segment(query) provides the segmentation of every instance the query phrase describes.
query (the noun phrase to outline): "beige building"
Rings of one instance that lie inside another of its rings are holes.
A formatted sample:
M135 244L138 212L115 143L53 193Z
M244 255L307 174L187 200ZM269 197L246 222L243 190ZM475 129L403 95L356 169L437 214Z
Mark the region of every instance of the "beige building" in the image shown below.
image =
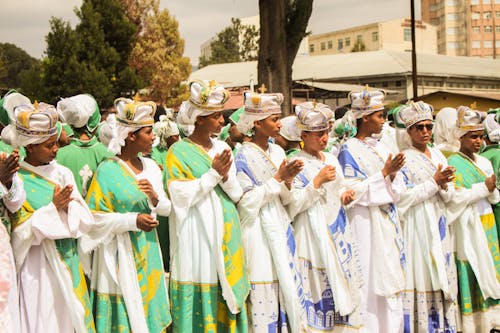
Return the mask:
M438 28L438 54L498 58L500 51L500 0L421 0L422 20L430 23Z
M364 45L359 51L375 51L379 50L400 51L411 51L411 28L410 19L398 19L394 20L375 23L337 31L309 36L309 55L323 55L352 52L353 48L359 48L359 45ZM416 44L417 52L429 54L437 54L437 38L436 27L422 22L418 21L416 25Z

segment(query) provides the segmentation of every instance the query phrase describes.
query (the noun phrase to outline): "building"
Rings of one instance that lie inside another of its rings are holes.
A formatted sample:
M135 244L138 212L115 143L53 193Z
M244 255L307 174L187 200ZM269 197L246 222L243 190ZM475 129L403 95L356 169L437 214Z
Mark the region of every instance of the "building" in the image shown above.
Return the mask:
M404 51L411 51L411 19L398 19L370 24L332 32L325 33L309 36L309 55L322 55L352 52L357 47L359 51L375 51L379 50ZM418 53L437 54L437 28L429 24L418 21L416 23L416 48Z
M500 51L500 0L421 0L422 20L431 24L437 27L438 53L446 55L471 56L476 57L498 58Z
M300 57L295 60L292 76L295 83L310 82L309 86L315 86L319 89L328 90L328 86L321 83L334 83L353 84L359 86L367 85L393 91L399 93L388 96L387 101L399 101L412 99L412 73L411 52L382 51L360 52L319 56ZM500 68L498 60L479 58L438 55L421 54L417 56L418 84L418 96L440 91L481 95L497 94L500 89ZM249 62L209 65L191 74L190 80L199 79L214 79L227 87L248 87L253 80L257 87L257 61ZM325 97L327 105L333 105L345 104L345 100Z

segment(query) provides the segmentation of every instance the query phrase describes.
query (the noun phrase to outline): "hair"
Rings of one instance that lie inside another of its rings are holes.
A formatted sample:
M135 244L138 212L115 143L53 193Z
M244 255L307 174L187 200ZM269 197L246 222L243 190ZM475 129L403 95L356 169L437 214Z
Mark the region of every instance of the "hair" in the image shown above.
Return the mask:
M337 108L336 108L334 112L335 119L339 119L343 117L349 110L349 108L345 106L341 106Z

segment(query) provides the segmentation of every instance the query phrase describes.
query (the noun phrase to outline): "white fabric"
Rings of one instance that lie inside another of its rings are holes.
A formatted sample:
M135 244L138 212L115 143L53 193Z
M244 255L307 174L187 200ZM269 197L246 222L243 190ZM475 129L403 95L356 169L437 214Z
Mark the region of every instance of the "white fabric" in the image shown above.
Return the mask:
M17 92L11 92L10 94L6 94L3 98L3 106L6 111L12 124L15 120L14 109L18 106L23 105L32 106L32 104L29 98ZM9 124L5 124L3 125L7 125Z
M485 127L486 132L490 141L493 142L500 142L500 125L497 119L497 114L493 113L487 115L483 123Z
M282 148L274 144L270 144L266 152L253 143L247 142L243 144L236 155L237 165L240 159L245 160L245 167L250 168L251 176L240 170L236 176L243 189L244 194L238 205L242 230L243 242L250 282L254 285L270 285L279 280L279 290L284 300L284 304L280 304L279 296L275 294L254 295L255 290L251 290L249 312L253 317L253 325L265 325L269 324L265 319L261 322L257 322L256 314L252 310L252 305L258 313L259 305L251 303L258 299L263 302L272 301L273 309L277 310L279 306L285 308L291 332L299 332L305 315L305 309L297 292L299 281L294 279L293 269L296 269L296 262L291 268L287 240L287 232L289 228L290 219L284 207L292 198L289 190L283 182L279 183L273 178L279 167L286 156ZM263 316L271 316L271 313L262 313Z
M295 112L300 122L301 128L306 131L315 131L324 130L329 128L330 122L334 120L334 114L330 107L322 103L310 102L299 103L295 108Z
M407 128L408 128L421 121L426 120L433 120L433 107L430 105L422 101L416 102L411 102L405 105L396 113L397 121L398 123L402 123Z
M364 176L358 175L355 171L343 165L347 186L355 190L355 201L351 203L347 213L352 225L356 239L360 245L359 250L362 274L365 282L361 290L362 296L360 312L364 315L364 321L368 331L374 333L381 332L401 332L403 321L401 291L405 288L404 261L402 257L404 250L404 246L400 224L396 213L390 211L389 205L398 202L400 195L406 190L402 173L398 172L392 183L389 176L384 178L381 171L390 152L384 145L372 138L366 138L364 143L355 137L347 141L342 149L349 152L364 174ZM341 161L343 152L338 156ZM388 211L393 220L389 219Z
M445 107L438 112L435 118L435 124L433 132L434 136L434 142L436 146L440 151L445 152L457 152L460 147L460 143L456 134L457 112L455 108Z
M362 118L363 116L368 115L374 112L379 111L384 109L385 92L381 90L371 90L365 89L360 92L351 92L348 96L351 102L351 109L356 119Z
M457 256L459 260L467 260L471 266L482 292L484 298L500 299L500 283L497 278L496 270L494 264L480 217L486 214L493 213L491 205L500 202L500 197L498 189L490 193L487 189L484 183L478 183L473 185L470 190L460 188L450 204L447 205L451 216L458 217L455 223L455 231L457 239ZM488 177L494 174L490 161L478 154L474 154L475 160L474 164Z
M212 168L199 178L191 180L179 181L174 180L169 182L168 187L173 206L173 212L169 220L171 265L171 279L181 282L191 282L216 285L220 283L223 296L231 313L235 314L242 310L237 308L236 300L228 281L224 266L224 256L222 250L222 245L224 233L224 220L221 202L214 189L218 184L234 203L238 202L243 193L242 189L236 179L236 169L233 162L228 173L228 179L224 182L219 174ZM212 138L212 148L206 153L212 158L230 148L226 143Z
M63 187L69 184L73 185L72 200L69 204L67 212L57 210L53 203L36 210L31 217L13 231L12 236L12 244L15 255L19 281L21 328L21 332L87 332L85 325L85 311L81 303L74 295L72 279L65 265L61 260L54 241L55 239L79 238L90 230L94 223L91 213L79 193L71 171L54 161L47 165L35 167L21 161L21 166L42 176ZM50 228L47 227L47 221L50 221Z
M359 305L360 297L360 289L362 282L357 249L349 222L346 223L345 230L339 230L333 235L329 228L337 218L341 207L340 196L345 190L342 170L336 158L330 154L324 154L325 160L321 161L302 150L294 156L292 160L298 159L304 162L304 168L294 180L292 191L293 198L287 208L289 214L293 221L298 254L300 260L306 260L316 269L325 270L333 296L335 307L335 311L339 312L341 316L350 315L350 322L359 325L351 320L357 316L352 314ZM328 164L336 168L336 180L325 183L318 189L314 188L313 180L321 169ZM314 304L319 300L315 299Z
M90 95L86 94L80 94L67 98L63 98L58 102L56 107L59 114L63 122L65 122L76 128L80 128L86 125L89 119L98 107L96 100Z
M298 125L298 118L295 116L287 116L289 117L285 117L280 120L281 124L281 126L279 134L289 141L296 141L300 142L301 140L301 130Z
M105 121L101 123L98 136L99 141L109 148L109 145L114 136L116 136L116 119L115 114L109 114Z
M2 268L0 271L0 331L5 332L20 332L19 298L17 282L17 278L13 253L10 243L10 237L8 232L3 223L0 223L0 264ZM7 211L14 212L18 210L22 205L25 199L25 193L22 181L15 173L11 187L8 191L2 183L0 183L0 196L5 207L0 207L2 214L2 218L8 218Z
M85 253L94 250L91 277L91 288L96 289L96 284L101 292L122 295L125 303L130 325L133 331L144 333L148 332L142 296L137 275L132 245L128 231L141 231L137 227L136 223L138 212L124 213L103 213L93 212L96 224L91 233L82 239L81 247ZM141 158L143 169L139 174L135 174L126 163L117 157L112 157L137 180L146 179L150 182L158 196L158 203L156 208L148 198L148 202L153 218L157 215L168 216L171 209L171 204L163 188L161 171L154 161L148 158ZM156 229L151 231L156 235Z
M208 110L212 108L216 108L221 112L225 103L229 98L231 94L223 86L219 84L215 81L201 80L196 80L190 83L190 96L189 100L191 105L196 108L197 107L203 110Z
M397 154L400 150L400 146L399 146L397 141L398 137L398 129L391 127L388 122L385 122L382 129L381 134L380 142L384 144L391 152L393 154Z

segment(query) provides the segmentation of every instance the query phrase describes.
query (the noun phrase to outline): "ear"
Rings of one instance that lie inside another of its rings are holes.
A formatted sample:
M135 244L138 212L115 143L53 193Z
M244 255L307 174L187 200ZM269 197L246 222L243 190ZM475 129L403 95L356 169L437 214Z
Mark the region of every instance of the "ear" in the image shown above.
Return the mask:
M29 153L31 153L33 150L33 146L34 145L30 144L26 146L25 145L25 150Z
M129 132L126 139L127 139L132 142L134 142L136 139L136 135L135 131L131 131L133 132Z

